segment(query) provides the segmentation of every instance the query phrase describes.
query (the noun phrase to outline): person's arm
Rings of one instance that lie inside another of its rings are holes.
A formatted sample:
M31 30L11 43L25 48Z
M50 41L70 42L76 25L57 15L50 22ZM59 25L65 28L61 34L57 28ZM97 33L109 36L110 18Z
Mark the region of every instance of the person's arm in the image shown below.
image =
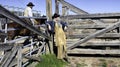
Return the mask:
M68 28L68 26L66 22L61 22L63 30L66 31Z
M50 26L49 22L44 23L46 24L48 30L51 30L51 26Z
M65 32L68 28L66 25L64 28Z

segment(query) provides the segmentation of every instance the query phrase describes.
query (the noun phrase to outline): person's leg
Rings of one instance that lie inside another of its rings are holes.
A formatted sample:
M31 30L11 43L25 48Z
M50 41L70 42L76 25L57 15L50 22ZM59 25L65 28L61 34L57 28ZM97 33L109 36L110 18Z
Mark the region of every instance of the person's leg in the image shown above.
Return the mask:
M64 57L63 55L65 61L69 63L69 59L67 54L67 50L66 45L63 45L63 53Z
M58 51L57 58L59 59L63 59L63 46L58 46Z

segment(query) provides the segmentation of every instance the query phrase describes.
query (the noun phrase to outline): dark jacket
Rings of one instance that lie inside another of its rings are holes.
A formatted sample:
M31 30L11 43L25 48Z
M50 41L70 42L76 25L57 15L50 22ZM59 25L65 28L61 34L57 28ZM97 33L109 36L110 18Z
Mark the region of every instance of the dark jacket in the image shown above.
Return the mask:
M51 29L52 30L48 30L49 33L54 34L55 34L54 30L55 26L55 22L53 21L47 21L46 24L47 25L50 25ZM62 26L63 31L66 25L67 27L67 23L62 21L60 23ZM48 27L49 26L47 26L47 27Z

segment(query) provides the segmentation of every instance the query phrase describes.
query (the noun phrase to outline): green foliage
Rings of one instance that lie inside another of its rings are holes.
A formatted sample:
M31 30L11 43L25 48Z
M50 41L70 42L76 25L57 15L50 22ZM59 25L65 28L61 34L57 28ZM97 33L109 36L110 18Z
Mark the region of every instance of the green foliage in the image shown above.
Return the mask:
M58 60L55 55L51 55L49 54L47 55L43 55L42 57L42 61L35 66L38 67L64 67L68 64L67 63L61 60Z

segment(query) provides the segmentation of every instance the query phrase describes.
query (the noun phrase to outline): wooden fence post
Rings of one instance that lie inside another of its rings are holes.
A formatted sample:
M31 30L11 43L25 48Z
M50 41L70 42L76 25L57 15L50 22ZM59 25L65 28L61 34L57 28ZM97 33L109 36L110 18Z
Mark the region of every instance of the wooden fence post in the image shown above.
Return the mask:
M52 0L46 0L46 14L49 21L52 20ZM46 46L46 53L50 53L53 54L53 40L48 42L50 43L47 45Z
M52 20L52 0L46 0L46 13L48 20Z
M22 47L20 45L18 48L18 54L17 52L18 57L17 64L18 66L16 67L22 67L22 54L21 50L22 52Z

